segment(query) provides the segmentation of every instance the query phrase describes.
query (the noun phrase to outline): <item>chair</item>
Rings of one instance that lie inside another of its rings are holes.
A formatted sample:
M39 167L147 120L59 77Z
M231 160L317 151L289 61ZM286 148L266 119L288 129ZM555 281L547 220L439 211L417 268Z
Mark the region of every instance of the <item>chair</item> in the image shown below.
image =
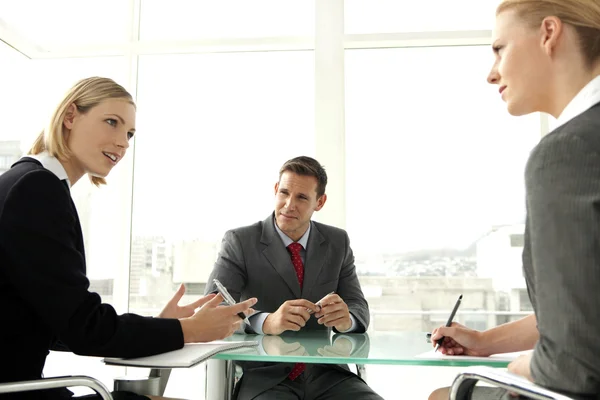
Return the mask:
M450 400L465 400L469 399L473 388L478 381L484 382L493 386L499 387L535 400L546 400L550 399L561 400L572 400L571 398L557 393L537 385L529 381L524 378L506 371L484 366L478 366L476 367L471 367L458 374L453 383L450 390Z
M366 382L367 378L366 370L366 366L363 364L356 364L357 374L358 377L362 379Z
M62 377L44 378L36 380L12 382L6 383L0 383L0 394L10 393L31 391L80 386L88 387L92 389L104 400L114 400L110 392L103 383L93 378L85 376L64 376Z

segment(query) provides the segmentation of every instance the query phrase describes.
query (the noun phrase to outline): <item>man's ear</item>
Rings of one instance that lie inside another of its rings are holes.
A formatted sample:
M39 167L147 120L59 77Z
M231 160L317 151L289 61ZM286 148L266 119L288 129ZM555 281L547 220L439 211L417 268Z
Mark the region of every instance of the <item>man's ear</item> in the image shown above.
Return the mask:
M541 34L541 44L545 51L548 56L553 56L557 46L560 37L563 33L564 28L562 21L557 17L553 16L545 17L541 24L540 28Z
M327 195L325 194L324 194L318 198L317 201L317 206L315 209L315 211L319 211L324 205L327 199Z
M74 103L70 104L63 120L63 124L66 128L70 130L73 126L74 120L78 112L76 105Z
M276 195L278 191L279 182L277 182L276 184L275 182L274 190L274 194Z

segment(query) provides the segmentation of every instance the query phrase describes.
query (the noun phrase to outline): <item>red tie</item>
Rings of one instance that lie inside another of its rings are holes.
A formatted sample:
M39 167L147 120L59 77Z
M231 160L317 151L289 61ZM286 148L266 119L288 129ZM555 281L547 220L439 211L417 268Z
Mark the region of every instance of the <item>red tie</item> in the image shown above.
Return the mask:
M287 247L291 255L292 264L293 264L300 287L302 289L304 274L304 268L300 252L303 247L300 243L294 242ZM294 367L288 376L289 379L293 381L305 370L305 363L296 363Z

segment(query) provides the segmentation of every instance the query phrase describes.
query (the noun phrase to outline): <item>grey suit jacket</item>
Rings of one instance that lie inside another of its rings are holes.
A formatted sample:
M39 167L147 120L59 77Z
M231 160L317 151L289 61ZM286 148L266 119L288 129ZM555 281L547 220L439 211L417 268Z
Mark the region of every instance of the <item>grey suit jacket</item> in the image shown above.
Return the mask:
M535 383L579 398L598 397L600 393L600 103L568 122L543 138L531 154L526 169L527 213L523 265L530 297L537 319L540 338L535 348L531 369Z
M265 220L252 225L232 230L225 233L222 243L222 247L206 288L206 294L214 291L213 278L220 280L236 301L257 297L259 301L254 308L259 312L275 312L285 301L303 298L315 303L332 291L336 292L347 304L358 325L356 333L365 333L369 323L369 310L358 280L354 264L354 259L347 234L344 230L312 221L306 252L304 280L302 290L299 285L289 254L275 229L272 215ZM267 363L241 363L244 370L244 377L241 382L243 397L253 397L283 381L289 373L293 364ZM308 330L327 330L312 316L303 329ZM343 368L348 371L347 366L333 366L331 368Z

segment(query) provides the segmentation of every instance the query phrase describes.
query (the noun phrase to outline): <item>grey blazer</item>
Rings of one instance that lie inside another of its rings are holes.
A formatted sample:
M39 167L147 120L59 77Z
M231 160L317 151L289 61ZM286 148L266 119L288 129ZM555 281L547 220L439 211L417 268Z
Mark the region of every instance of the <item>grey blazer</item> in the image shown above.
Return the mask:
M206 294L214 291L213 278L219 279L237 302L254 296L259 300L254 308L259 312L275 312L285 301L302 298L315 302L334 290L347 304L358 325L356 333L365 333L369 323L369 310L358 280L348 236L344 230L312 221L306 252L304 281L301 289L294 271L290 256L275 229L272 215L263 221L226 232L222 242L222 247L206 288ZM240 363L244 371L244 376L238 389L244 398L251 398L280 383L287 377L293 364L275 363L249 363ZM326 330L327 328L317 323L315 318L311 318L303 329L308 330ZM350 374L346 365L331 365L331 368L342 369Z
M535 348L531 369L535 383L571 395L576 398L598 397L600 393L600 103L565 124L543 138L531 154L526 169L526 200L527 212L523 266L530 298L536 314L540 338Z

